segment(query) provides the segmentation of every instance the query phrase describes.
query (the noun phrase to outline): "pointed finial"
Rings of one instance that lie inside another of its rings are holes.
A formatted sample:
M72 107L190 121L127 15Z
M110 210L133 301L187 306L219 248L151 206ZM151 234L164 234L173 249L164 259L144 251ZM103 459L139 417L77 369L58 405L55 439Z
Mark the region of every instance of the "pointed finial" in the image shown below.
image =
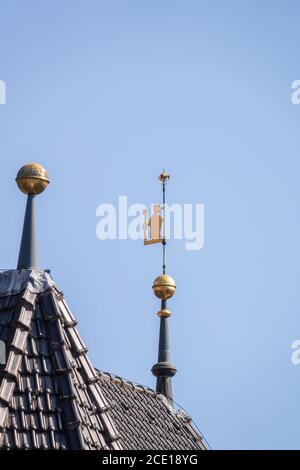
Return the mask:
M49 177L45 168L41 165L37 163L30 163L23 166L19 171L16 178L17 184L21 192L27 194L27 201L23 227L18 263L17 269L29 269L37 267L37 251L36 234L35 211L35 196L43 192L47 187L49 183Z

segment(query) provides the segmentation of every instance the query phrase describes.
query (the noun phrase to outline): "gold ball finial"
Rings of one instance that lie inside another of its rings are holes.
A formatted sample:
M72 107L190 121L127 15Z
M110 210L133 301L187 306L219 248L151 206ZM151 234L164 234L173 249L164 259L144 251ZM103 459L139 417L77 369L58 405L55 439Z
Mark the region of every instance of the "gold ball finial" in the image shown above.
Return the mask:
M159 299L166 300L170 298L174 295L176 288L176 284L173 278L167 274L163 274L163 275L158 276L154 281L152 288L153 288L154 293Z
M20 191L28 195L37 195L43 192L47 187L49 183L49 178L47 170L40 164L36 163L28 163L21 168L18 173L16 179L17 184Z

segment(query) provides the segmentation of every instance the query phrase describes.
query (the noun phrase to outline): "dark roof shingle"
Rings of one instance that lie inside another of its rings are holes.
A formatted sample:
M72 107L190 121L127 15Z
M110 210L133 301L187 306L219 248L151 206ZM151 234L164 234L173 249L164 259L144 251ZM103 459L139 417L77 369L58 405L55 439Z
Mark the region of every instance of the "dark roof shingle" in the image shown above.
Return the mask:
M206 449L205 444L187 416L175 411L164 397L151 390L131 384L115 377L95 370L86 355L87 350L76 328L76 322L63 296L46 273L25 270L27 274L17 271L0 274L0 340L6 345L6 364L0 366L0 448L5 449L160 449Z
M156 393L154 390L137 385L114 376L110 374L99 371L99 375L100 381L98 386L100 387L111 406L110 412L116 424L121 436L121 444L124 449L153 450L181 450L206 449L206 445L202 437L196 430L192 424L191 419L183 410L175 410L164 396Z

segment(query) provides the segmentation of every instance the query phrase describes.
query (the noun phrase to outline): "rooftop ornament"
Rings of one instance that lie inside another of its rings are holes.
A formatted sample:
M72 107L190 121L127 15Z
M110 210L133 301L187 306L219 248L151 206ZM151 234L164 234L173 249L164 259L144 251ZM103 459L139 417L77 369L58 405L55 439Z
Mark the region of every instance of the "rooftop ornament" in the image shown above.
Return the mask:
M43 192L47 187L50 181L47 171L41 164L35 163L30 163L23 166L19 171L16 178L16 182L20 191L27 195L27 201L22 234L18 263L17 269L32 269L37 268L37 248L36 235L35 196Z
M158 243L162 243L162 274L155 279L152 286L155 296L161 300L161 307L157 314L160 318L160 329L158 355L158 362L153 366L151 370L157 381L156 386L156 391L166 396L171 405L173 405L172 377L176 374L177 369L171 362L170 343L169 338L168 319L171 315L171 311L167 307L167 300L171 298L175 293L176 289L176 284L173 278L166 273L166 243L167 245L165 230L165 202L166 185L170 178L169 174L164 169L159 178L162 184L163 195L162 206L162 217L158 214L158 220L154 220L155 215L152 216L149 223L151 229L150 233L155 232L154 228L156 228L156 233L153 239L145 239L143 244L148 245Z
M37 195L43 192L47 187L49 183L49 178L47 170L41 165L37 163L30 163L23 166L19 171L16 178L17 185L22 192L28 195Z

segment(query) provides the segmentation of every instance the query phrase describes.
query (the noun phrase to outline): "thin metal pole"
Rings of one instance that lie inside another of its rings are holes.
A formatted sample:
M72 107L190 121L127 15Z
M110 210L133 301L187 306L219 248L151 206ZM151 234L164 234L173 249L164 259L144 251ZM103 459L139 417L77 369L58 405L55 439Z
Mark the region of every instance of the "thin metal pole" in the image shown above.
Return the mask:
M167 273L166 272L166 241L165 222L166 224L165 217L166 213L165 208L165 203L166 205L165 198L166 200L165 196L166 190L165 192L165 187L166 185L164 180L163 182L163 235L162 239L163 251L163 267L162 265L163 270L163 274Z

